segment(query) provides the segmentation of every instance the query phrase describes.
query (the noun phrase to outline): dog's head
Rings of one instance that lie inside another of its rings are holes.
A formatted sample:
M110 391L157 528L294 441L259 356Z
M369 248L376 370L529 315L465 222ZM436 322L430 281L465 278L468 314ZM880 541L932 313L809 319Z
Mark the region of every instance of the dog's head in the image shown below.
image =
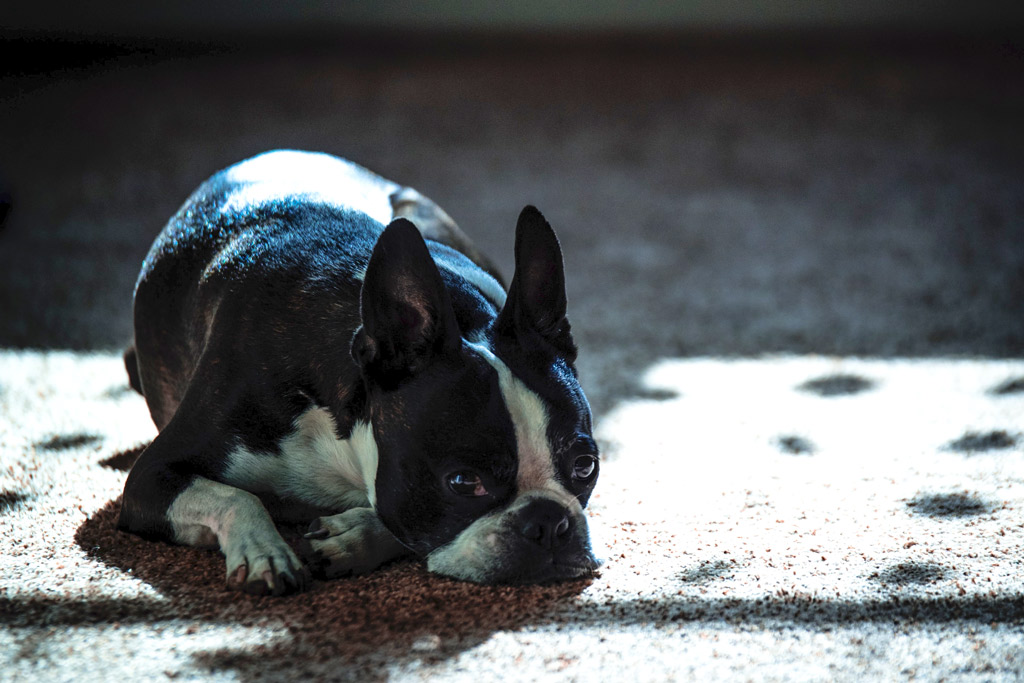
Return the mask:
M591 412L574 370L576 350L568 325L561 249L550 226L536 209L527 206L520 216L516 233L514 278L501 310L458 277L439 271L417 230L405 220L394 221L379 239L363 280L362 323L351 346L366 382L378 455L374 505L382 521L401 542L425 557L432 572L483 583L533 583L588 575L596 567L583 510L598 478L598 451L592 436ZM468 341L461 330L474 330Z

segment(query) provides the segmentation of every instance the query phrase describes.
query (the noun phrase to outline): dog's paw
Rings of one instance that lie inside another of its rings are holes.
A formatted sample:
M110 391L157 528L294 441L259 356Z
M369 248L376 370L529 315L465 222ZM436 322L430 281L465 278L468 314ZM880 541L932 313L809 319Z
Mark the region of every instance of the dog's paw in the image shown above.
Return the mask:
M273 536L266 534L262 537L248 534L236 540L229 548L225 548L228 588L256 595L284 595L308 590L312 581L310 572L293 551L275 531Z
M373 509L368 507L351 509L339 514L314 520L305 537L309 544L311 564L326 578L331 578L368 573L388 561L404 555L408 552L386 528Z

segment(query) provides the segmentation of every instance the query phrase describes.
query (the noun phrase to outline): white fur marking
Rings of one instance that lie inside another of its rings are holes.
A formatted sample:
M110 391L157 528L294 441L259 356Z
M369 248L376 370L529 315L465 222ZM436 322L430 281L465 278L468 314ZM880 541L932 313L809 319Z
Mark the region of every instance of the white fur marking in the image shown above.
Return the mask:
M167 518L171 524L175 539L179 543L192 546L225 546L233 531L238 528L266 534L271 537L278 535L266 510L258 498L246 491L198 476L189 487L177 496L167 511Z
M242 581L249 585L265 583L272 590L279 591L283 588L282 581L298 584L302 563L289 546L284 542L268 512L258 498L251 493L238 488L198 476L174 501L168 509L167 516L177 542L190 545L217 545L225 556L228 581ZM244 575L237 574L243 568Z
M348 439L338 439L335 435L333 419L325 408L308 409L295 420L295 430L280 442L280 455L254 453L243 447L238 448L230 454L225 477L232 484L254 492L273 492L278 495L294 498L309 504L341 510L375 505L375 482L378 454L371 423L357 422Z
M510 369L483 344L470 344L498 373L500 389L514 426L518 450L518 464L517 487L519 495L531 491L542 490L554 495L562 503L571 509L577 509L579 501L557 481L554 470L553 456L547 435L549 417L539 396L513 375Z
M290 197L300 197L341 207L357 209L386 226L394 216L389 196L401 187L356 164L326 154L287 150L278 150L263 154L235 165L226 172L227 180L239 184L221 208L224 213Z
M499 309L505 305L507 295L505 291L497 281L491 275L480 269L472 269L459 273L464 277L481 291L485 297L496 304Z
M435 257L435 261L439 267L454 273L463 278L477 289L500 310L506 302L507 294L495 278L475 265L464 267L464 263L460 260L453 259L442 253Z
M427 558L427 566L429 571L476 582L486 582L494 571L498 569L504 559L501 544L501 532L508 509L502 509L488 514L478 519L465 529L451 542L431 552Z

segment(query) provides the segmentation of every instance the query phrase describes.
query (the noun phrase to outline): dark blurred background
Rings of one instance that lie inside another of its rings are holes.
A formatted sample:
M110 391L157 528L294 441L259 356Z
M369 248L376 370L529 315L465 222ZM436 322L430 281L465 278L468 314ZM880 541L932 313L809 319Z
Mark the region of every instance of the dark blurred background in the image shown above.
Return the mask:
M583 350L581 371L598 411L633 389L638 372L660 357L699 355L754 355L781 352L847 355L1020 357L1024 350L1024 14L1020 3L702 0L687 3L419 2L125 2L23 2L2 12L0 191L10 209L0 233L0 348L120 349L131 339L131 292L141 259L165 220L203 179L224 166L273 147L313 149L345 156L436 200L508 271L515 217L526 202L544 210L564 242L572 321Z

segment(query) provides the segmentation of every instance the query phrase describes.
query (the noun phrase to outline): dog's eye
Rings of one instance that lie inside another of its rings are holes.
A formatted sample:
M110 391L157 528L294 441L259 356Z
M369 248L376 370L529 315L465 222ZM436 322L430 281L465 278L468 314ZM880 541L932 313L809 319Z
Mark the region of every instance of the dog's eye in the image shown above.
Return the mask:
M448 485L451 490L458 495L479 497L489 494L479 475L472 472L464 471L454 473L448 476Z
M582 455L575 458L573 466L573 478L578 481L586 481L593 477L596 472L598 464L597 458L592 455Z

